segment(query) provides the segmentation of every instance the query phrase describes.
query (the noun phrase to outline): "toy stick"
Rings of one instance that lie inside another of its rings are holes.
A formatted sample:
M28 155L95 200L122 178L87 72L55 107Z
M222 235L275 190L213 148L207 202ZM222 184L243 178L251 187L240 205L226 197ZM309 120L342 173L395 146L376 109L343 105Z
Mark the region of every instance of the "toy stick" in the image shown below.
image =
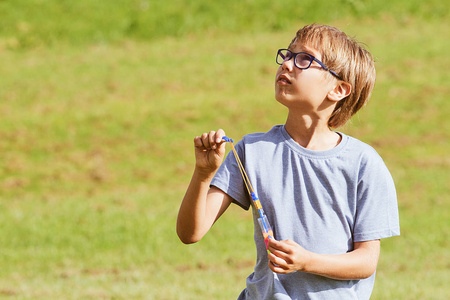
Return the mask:
M258 222L262 232L265 241L266 249L268 249L268 239L273 237L273 231L269 222L265 214L259 199L254 191L249 179L241 162L233 144L233 140L225 136L222 139L230 143L231 147L239 168L241 174L248 192L251 198L253 203L259 214Z

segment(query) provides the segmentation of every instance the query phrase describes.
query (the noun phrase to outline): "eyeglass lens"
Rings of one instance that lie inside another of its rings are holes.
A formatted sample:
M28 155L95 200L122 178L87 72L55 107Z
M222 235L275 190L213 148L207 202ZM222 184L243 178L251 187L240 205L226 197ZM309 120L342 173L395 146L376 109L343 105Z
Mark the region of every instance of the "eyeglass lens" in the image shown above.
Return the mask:
M311 56L305 53L298 53L295 58L295 62L296 66L302 69L304 69L309 67L313 59ZM291 59L293 55L293 53L287 50L281 50L278 52L277 59L277 63L281 65L284 61L287 61Z

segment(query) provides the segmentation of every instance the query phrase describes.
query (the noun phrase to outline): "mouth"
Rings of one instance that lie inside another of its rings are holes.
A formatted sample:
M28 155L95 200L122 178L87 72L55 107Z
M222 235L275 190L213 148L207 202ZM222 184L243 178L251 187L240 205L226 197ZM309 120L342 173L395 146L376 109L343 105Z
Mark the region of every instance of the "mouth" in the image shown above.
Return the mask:
M277 83L284 85L287 84L291 84L291 82L287 76L283 74L279 75L277 79Z

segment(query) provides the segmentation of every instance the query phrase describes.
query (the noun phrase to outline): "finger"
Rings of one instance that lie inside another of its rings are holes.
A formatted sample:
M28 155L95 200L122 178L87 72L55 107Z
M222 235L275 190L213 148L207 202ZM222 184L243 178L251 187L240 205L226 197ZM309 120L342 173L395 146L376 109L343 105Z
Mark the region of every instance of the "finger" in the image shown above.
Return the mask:
M278 241L272 238L270 239L268 239L268 247L271 252L277 251L281 251L283 247L281 246L283 246L281 241Z
M194 139L194 146L198 148L203 148L202 136L201 138L201 136L196 136Z
M218 145L218 149L217 152L221 155L223 155L225 153L226 141L222 139L225 135L225 132L221 129L220 129L216 132L216 136L215 140Z
M292 253L292 249L289 247L284 247L284 241L278 241L278 242L270 244L271 243L267 244L270 246L268 248L269 252L278 258L283 260L285 263L289 261L290 261L290 256Z
M211 148L212 149L216 149L217 147L215 138L216 136L216 132L214 131L210 131L208 135L208 141Z
M270 239L268 245L274 250L276 250L285 253L289 253L292 251L292 247L297 244L296 243L290 240L288 240L278 241L274 239Z
M289 269L284 268L279 266L279 265L272 263L274 262L269 261L268 266L273 272L283 274L287 274L289 271Z
M268 256L269 261L274 265L281 268L286 269L288 265L285 259L279 257L272 253L269 253Z
M224 130L220 129L218 129L216 133L215 140L216 143L219 144L225 142L221 139L225 136L225 134Z
M206 133L203 133L201 137L201 139L203 146L207 149L211 149L210 138L210 134Z
M281 252L281 251L269 248L270 253L269 254L269 259L273 256L273 257L272 261L277 264L285 265L289 259L289 255L287 253ZM272 256L270 256L271 254Z

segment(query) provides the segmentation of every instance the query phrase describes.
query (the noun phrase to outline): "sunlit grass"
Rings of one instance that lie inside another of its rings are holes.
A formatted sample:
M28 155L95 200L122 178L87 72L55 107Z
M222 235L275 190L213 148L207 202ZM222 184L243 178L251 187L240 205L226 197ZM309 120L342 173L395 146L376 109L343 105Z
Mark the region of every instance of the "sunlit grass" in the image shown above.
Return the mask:
M253 267L254 255L250 214L234 207L224 215L200 243L188 246L180 244L175 233L175 220L178 208L193 168L192 138L202 132L221 127L236 141L249 132L269 130L273 124L284 123L286 110L273 100L274 52L290 41L300 23L276 33L267 32L167 38L149 42L126 39L104 44L74 46L68 44L17 51L3 49L1 69L0 92L2 119L0 123L0 226L2 230L0 237L0 296L12 296L19 299L41 298L197 299L232 299L237 297ZM448 86L450 61L444 52L449 42L441 37L449 35L448 28L437 22L425 22L413 18L397 20L387 17L383 19L342 19L333 23L369 45L377 60L378 82L371 102L350 124L341 130L373 145L382 155L396 182L399 198L402 236L382 241L382 251L373 299L433 299L446 299L449 293L448 249L449 159Z

